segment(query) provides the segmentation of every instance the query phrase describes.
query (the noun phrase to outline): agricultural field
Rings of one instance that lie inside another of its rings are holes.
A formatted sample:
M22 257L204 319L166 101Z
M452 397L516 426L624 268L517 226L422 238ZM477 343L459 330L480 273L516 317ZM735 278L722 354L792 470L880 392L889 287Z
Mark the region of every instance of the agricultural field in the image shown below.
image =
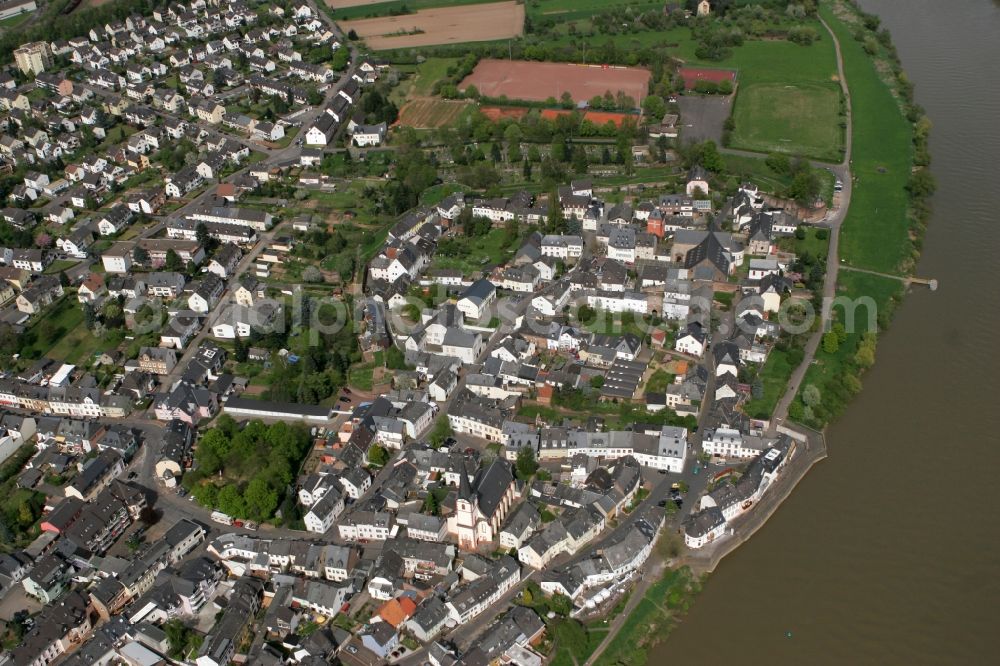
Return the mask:
M522 35L524 23L524 6L512 1L426 9L404 15L340 21L340 26L345 32L353 30L372 50L380 50L495 40L516 37Z
M651 75L649 71L641 68L609 67L557 63L485 59L480 61L473 72L463 80L460 87L464 89L473 84L482 95L532 101L544 101L550 98L558 99L565 93L569 93L575 101L589 100L608 91L615 93L620 91L639 103L646 94Z
M452 124L460 117L463 112L471 106L468 102L438 99L434 98L413 98L400 109L398 124L417 129L428 129L440 127Z

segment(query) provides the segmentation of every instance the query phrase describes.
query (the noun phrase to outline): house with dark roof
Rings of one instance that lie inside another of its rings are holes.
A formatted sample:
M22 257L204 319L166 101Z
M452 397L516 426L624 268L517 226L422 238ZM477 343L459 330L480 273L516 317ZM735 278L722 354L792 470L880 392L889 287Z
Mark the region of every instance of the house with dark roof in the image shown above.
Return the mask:
M475 282L464 291L456 304L467 320L476 321L481 319L496 298L496 287L488 280L484 278Z

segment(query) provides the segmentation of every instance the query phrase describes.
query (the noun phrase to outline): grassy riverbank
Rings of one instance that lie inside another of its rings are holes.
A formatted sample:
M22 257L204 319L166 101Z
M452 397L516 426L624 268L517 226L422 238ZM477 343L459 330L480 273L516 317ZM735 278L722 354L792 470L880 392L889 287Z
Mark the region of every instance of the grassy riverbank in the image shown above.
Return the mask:
M880 76L872 57L866 53L863 43L856 40L852 29L836 15L831 4L824 2L819 11L840 40L845 73L851 95L853 115L852 170L855 179L850 207L841 231L840 255L848 265L889 273L900 272L911 251L907 211L909 200L906 188L912 163L911 127L904 116L893 93Z
M666 572L661 580L651 586L607 647L595 661L596 666L614 666L620 664L645 664L650 649L668 636L678 617L686 612L693 598L701 590L701 584L688 567Z
M852 153L853 193L848 213L840 232L840 256L843 267L857 267L889 274L907 275L913 270L929 211L928 198L934 189L933 181L924 168L929 162L926 140L930 126L921 109L912 102L912 87L901 67L887 31L879 28L880 20L844 0L830 0L821 4L820 13L839 39L851 99L853 128ZM903 294L903 284L897 280L842 268L838 274L837 296L849 302L833 309L834 331L826 335L788 413L792 419L820 429L839 415L862 386L860 376L874 363L878 331L886 329Z

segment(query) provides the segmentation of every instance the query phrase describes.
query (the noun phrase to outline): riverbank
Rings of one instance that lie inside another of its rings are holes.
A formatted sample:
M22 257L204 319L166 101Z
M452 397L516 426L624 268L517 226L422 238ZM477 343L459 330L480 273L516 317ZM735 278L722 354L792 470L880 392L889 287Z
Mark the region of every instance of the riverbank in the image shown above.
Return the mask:
M831 0L820 4L819 13L840 44L840 53L852 111L851 163L852 197L839 234L841 265L900 277L912 274L929 212L927 199L933 191L933 181L924 168L929 161L926 143L930 125L921 109L913 103L912 87L900 65L887 30L880 28L880 20L845 0ZM822 345L801 381L792 383L796 394L787 409L790 419L820 430L840 415L862 387L861 376L874 364L878 332L886 330L905 291L901 282L871 273L844 271L837 276L835 296L840 302L832 306L831 323L839 324L836 345ZM839 267L827 265L828 272Z
M633 593L634 603L630 603L617 619L616 626L610 627L608 635L582 666L615 666L621 664L637 664L644 661L648 650L667 637L670 630L687 610L690 604L701 588L702 580L689 568L685 566L675 568L660 575L658 566L654 568L657 578L640 594Z

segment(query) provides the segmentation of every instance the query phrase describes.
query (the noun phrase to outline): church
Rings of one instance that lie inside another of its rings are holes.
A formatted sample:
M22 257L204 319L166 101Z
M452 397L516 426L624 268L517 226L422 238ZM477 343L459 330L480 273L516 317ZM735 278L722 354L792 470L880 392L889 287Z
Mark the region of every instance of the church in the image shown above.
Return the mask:
M454 512L448 518L448 533L455 537L461 550L476 551L480 545L494 541L504 520L510 511L515 499L516 491L514 479L510 463L501 459L496 459L489 466L478 471L474 480L471 483L467 474L460 474Z

